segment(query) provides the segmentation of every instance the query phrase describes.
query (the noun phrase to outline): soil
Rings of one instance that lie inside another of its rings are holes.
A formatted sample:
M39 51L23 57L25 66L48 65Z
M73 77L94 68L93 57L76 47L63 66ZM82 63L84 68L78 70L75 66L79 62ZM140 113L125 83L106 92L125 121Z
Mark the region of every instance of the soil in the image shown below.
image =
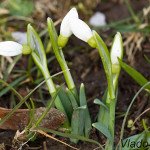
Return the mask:
M87 44L83 42L72 36L69 41L70 44L66 47L65 56L67 61L71 63L70 67L73 78L78 90L81 83L85 83L86 94L88 101L88 105L93 123L96 121L96 117L99 110L99 106L93 103L94 98L102 99L104 92L107 87L107 84L105 74L102 63L97 50L95 49L90 49ZM118 83L119 91L117 104L116 111L116 118L115 137L115 143L116 145L119 141L120 132L123 119L123 117L118 117L118 116L125 113L132 99L140 87L123 69L121 71ZM107 23L118 21L131 16L125 4L120 0L116 2L107 1L96 3L95 7L90 9L94 12L100 11L105 14L107 19ZM127 58L126 52L124 52L124 57L123 61L131 65L141 73L150 81L150 66L144 58L145 53L149 59L150 57L150 45L147 39L142 45L142 51L137 51L134 57L134 63L129 62ZM45 142L48 150L69 150L70 148L54 140L47 138L44 136L40 136L33 142L28 142L22 149L39 149L44 150ZM133 105L127 120L132 119L134 120L139 114L145 110L150 107L150 102L146 96L146 92L142 92L136 99ZM12 140L14 136L15 132L10 130L0 130L0 143L5 143L6 149L10 150L15 150L15 148L12 148ZM135 125L135 130L131 131L129 128L125 127L124 138L140 133L143 129L141 122L142 119L147 119L149 122L150 113L148 112L142 116ZM68 138L61 137L56 135L53 135L57 138L69 144L82 150L92 150L98 147L97 145L87 142L81 141L76 145L70 142ZM137 13L149 5L147 0L136 0L134 1L130 1L134 11ZM104 136L97 131L94 127L91 132L89 137L103 144L104 144L106 140ZM49 67L57 66L53 68L53 72L57 72L60 71L59 65L58 65L56 60L54 60ZM109 29L106 31L100 31L100 35L104 38L104 42L107 35L108 37L108 33L113 33L113 30ZM1 99L1 107L9 108L9 101L6 100L9 95L5 95L6 101L4 103ZM75 47L77 45L81 45L82 47L76 50L72 50L72 47ZM24 57L21 61L28 62L27 57ZM41 102L36 106L42 107ZM26 85L32 87L34 85ZM57 18L55 13L54 18ZM83 16L85 15L81 13ZM35 93L34 92L33 97Z

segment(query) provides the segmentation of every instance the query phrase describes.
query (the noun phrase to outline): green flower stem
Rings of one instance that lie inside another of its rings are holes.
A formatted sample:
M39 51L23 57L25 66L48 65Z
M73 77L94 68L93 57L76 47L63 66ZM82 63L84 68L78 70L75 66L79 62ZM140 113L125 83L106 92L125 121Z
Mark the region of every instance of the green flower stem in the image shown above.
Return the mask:
M68 69L68 67L63 54L62 49L59 48L60 52L60 54L58 58L56 57L60 65L62 70L64 71L64 70L68 70L66 71L64 72L64 76L67 83L68 87L71 91L75 97L78 101L79 99L78 96L77 90L74 83L72 76L69 70ZM79 105L79 101L78 102Z
M62 71L66 70L68 71L64 72L64 76L67 83L68 87L71 91L75 97L79 105L79 100L78 95L73 79L69 70L67 70L68 68L67 64L65 59L61 48L59 46L58 48L57 40L58 42L58 38L53 22L50 18L47 19L48 29L49 33L51 42L53 49L53 50L55 54L56 58L58 61L62 70L64 70Z
M53 81L50 77L51 76L48 70L48 68L43 69L41 70L43 75L45 79L49 78L51 79L48 79L46 82L50 95L51 93L52 98L54 98L56 93L56 89L54 85ZM55 100L55 105L58 110L60 110L63 114L64 112L64 114L67 118L66 124L69 125L70 125L67 114L66 113L61 101L58 95Z
M111 100L110 100L108 95L107 94L107 98L106 102L109 98L110 102L110 104L106 103L109 105L110 114L109 112L109 126L108 126L110 131L111 137L112 135L112 139L114 142L114 136L115 122L115 111L117 99L117 93L115 99ZM119 68L119 72L118 70L117 74L113 74L112 77L113 75L113 83L114 91L116 92L117 83L121 68ZM105 150L113 150L113 146L114 146L112 142L111 144L111 141L107 140L107 142Z
M114 99L110 101L110 107L109 105L110 110L109 117L109 127L108 125L110 133L112 137L112 141L114 141L114 135L115 121L115 110L117 98ZM107 142L105 150L113 150L113 143L111 141L107 140Z

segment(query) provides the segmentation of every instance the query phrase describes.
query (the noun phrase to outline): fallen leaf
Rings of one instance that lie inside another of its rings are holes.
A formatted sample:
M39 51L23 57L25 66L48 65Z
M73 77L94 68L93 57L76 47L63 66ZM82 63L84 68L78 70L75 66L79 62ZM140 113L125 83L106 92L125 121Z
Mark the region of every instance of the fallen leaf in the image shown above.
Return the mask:
M15 111L13 115L6 120L1 126L0 124L0 129L11 130L21 130L25 129L28 125L30 121L30 114L29 109L19 109ZM56 130L60 125L64 123L66 119L63 113L62 113L58 110L54 108L51 108L49 112L46 115L42 121L40 122L39 126L42 127L49 129ZM36 122L44 112L46 109L45 107L42 107L35 109L34 116ZM11 110L12 109L7 109L0 107L0 119L3 119Z

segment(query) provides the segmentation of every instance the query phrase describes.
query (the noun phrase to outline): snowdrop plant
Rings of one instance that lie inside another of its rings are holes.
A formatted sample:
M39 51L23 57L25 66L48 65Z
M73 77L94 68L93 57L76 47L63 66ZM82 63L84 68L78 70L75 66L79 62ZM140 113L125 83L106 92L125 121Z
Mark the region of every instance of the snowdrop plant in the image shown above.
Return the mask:
M100 110L98 114L98 122L91 124L107 137L107 140L105 148L107 150L113 150L114 135L115 123L115 111L117 99L118 90L117 86L118 78L120 73L121 67L119 62L118 59L122 59L123 57L123 45L121 35L120 33L117 33L114 38L111 49L110 54L109 53L107 48L105 44L99 36L95 33L95 38L97 42L97 47L100 53L101 59L102 59L108 82L108 90L107 88L102 99L102 101L95 99L94 102L95 103L100 105ZM111 89L109 91L109 87L110 85ZM105 61L103 60L104 58L105 60ZM114 96L113 94L114 91ZM106 61L107 59L107 63Z
M71 133L77 135L85 135L87 138L91 128L91 121L89 113L87 106L85 91L84 84L81 84L79 94L78 93L75 85L73 79L69 70L65 71L67 72L64 72L64 76L68 87L67 86L66 91L63 91L63 97L67 97L64 99L68 99L68 97L70 101L72 106L71 107L67 106L70 103L67 103L64 105L68 107L66 108L69 108L68 113L70 117L71 129ZM49 17L47 20L49 33L53 50L58 61L60 65L62 70L65 70L69 68L68 67L63 54L62 48L59 44L60 37L61 35L58 37L52 20ZM79 141L76 139L71 139L72 142L76 143ZM70 29L70 27L67 28ZM71 115L70 113L71 111ZM65 95L67 96L64 96Z

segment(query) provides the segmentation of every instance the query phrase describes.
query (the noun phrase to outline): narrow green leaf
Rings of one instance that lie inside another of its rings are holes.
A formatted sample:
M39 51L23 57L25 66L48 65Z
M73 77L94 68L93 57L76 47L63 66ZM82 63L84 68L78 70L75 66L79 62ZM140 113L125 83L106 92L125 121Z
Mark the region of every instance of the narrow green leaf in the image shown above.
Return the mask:
M85 104L86 108L85 111L84 109L82 113L82 110L80 116L81 114L80 119L81 120L80 123L82 122L84 125L85 138L86 136L87 138L92 128L91 118L89 112L88 108L87 103L85 92L85 88L83 82L80 87L80 106L84 106ZM85 116L85 120L84 118ZM81 128L80 130L82 130Z
M108 110L108 107L101 101L97 98L95 100L94 98L94 103L104 107L104 108Z
M109 110L106 109L102 106L100 106L100 109L98 115L98 122L105 125L107 127L108 127L109 121ZM104 94L102 98L102 102L106 105L106 101L108 93L108 89L106 89Z
M86 117L87 117L89 116L86 116L85 111L85 109L84 109L80 111L80 116L79 120L80 118L79 123L80 121L79 128L79 135L84 135L83 132L84 130ZM82 83L80 87L80 92L79 96L80 100L80 107L87 106L86 102L86 98L85 93L84 86Z
M78 105L74 96L72 92L70 92L72 91L67 88L66 91L68 95L73 108L74 109L78 108Z
M10 85L13 87L15 86L26 78L26 75L24 75L20 77L11 83ZM8 87L4 88L4 89L0 91L0 97L7 93L10 89L10 87Z
M134 80L141 86L143 86L147 83L149 82L148 81L144 76L134 69L125 63L123 62L118 58L119 62L121 66ZM149 83L145 88L146 90L150 90L150 85Z
M113 143L113 141L110 133L108 129L105 125L98 122L94 123L91 125L94 127L102 133Z
M72 114L73 112L73 108L71 104L70 100L68 96L64 90L63 88L62 88L59 93L60 94L58 94L60 98L66 112L68 116L70 123L71 121Z
M94 37L97 44L97 48L100 54L102 60L106 75L108 84L108 88L109 94L111 99L114 99L115 97L115 95L113 85L112 72L112 68L111 70L112 66L110 58L110 55L108 50L107 47L104 42L99 35L95 32L94 33Z
M17 55L19 56L16 56L12 63L9 65L5 72L3 80L6 80L8 76L11 72L13 68L18 61L21 57L21 55Z
M144 56L145 58L148 63L150 64L150 60L145 54Z
M30 47L32 50L32 56L34 60L37 64L37 65L41 67L45 66L43 67L47 66L46 56L44 48L41 40L37 33L31 25L29 24L27 28L27 35L28 43Z
M73 111L71 121L71 129L72 129L71 133L77 135L79 135L80 121L80 109L76 109L78 108L78 105L74 96L72 93L69 89L66 89L68 95L72 105L73 109ZM75 143L76 145L78 141L78 139L76 139L70 138L70 141Z
M71 134L79 135L80 125L80 110L76 109L78 110L75 109L73 112L71 122L71 130L72 128ZM76 144L78 143L78 139L72 139L71 137L70 141Z

